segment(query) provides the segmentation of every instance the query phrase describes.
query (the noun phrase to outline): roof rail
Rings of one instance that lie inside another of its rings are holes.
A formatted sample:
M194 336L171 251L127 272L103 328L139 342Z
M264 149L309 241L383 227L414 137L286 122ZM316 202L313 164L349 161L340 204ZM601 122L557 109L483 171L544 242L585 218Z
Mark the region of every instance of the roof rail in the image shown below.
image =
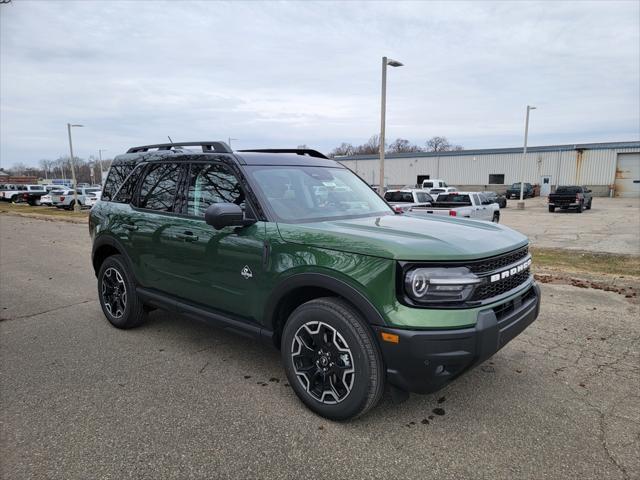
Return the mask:
M294 153L300 155L307 155L313 157L327 159L329 158L320 152L316 150L310 149L246 149L244 150L238 150L238 152L245 152L268 153Z
M171 150L172 148L179 147L200 146L203 152L228 153L229 154L233 153L232 149L225 142L219 141L203 141L201 142L191 142L169 143L132 147L127 150L127 153L147 152L148 150L156 148L159 150Z

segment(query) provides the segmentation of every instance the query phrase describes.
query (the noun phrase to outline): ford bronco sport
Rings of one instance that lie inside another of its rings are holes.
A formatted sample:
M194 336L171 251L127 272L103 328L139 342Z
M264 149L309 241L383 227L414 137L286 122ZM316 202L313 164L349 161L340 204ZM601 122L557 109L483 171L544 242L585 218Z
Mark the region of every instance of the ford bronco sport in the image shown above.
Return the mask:
M280 349L286 374L295 393L311 410L329 419L343 420L362 415L377 404L387 384L396 400L407 396L407 392L432 393L494 354L535 320L539 312L540 292L531 275L527 239L519 233L497 224L437 216L422 218L396 213L366 183L345 167L312 149L233 151L221 141L135 147L114 159L101 199L91 210L89 226L93 241L92 260L98 282L98 297L105 316L116 328L131 328L140 324L151 309L158 308L204 320L262 339Z

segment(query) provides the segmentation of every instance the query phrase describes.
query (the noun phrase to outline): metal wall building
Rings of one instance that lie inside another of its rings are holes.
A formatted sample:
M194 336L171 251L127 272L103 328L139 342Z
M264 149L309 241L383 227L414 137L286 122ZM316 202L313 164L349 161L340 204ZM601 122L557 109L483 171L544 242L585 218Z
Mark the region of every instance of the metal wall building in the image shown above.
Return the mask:
M599 143L529 147L524 165L524 182L540 185L542 195L554 190L557 185L589 185L597 195L640 196L640 141ZM385 184L391 187L420 184L425 179L442 178L449 184L472 190L489 190L504 191L509 184L520 181L520 172L523 156L523 148L504 148L455 151L451 152L427 152L385 155ZM361 155L335 158L371 184L379 184L379 159L377 155Z

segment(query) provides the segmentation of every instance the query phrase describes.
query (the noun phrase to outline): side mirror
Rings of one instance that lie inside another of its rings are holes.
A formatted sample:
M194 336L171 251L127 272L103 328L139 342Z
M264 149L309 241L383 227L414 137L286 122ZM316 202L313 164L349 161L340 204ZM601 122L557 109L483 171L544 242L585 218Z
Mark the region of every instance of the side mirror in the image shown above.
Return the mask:
M215 203L210 205L205 212L205 220L207 224L218 230L228 226L247 226L255 223L255 220L245 220L243 211L238 205L231 203Z

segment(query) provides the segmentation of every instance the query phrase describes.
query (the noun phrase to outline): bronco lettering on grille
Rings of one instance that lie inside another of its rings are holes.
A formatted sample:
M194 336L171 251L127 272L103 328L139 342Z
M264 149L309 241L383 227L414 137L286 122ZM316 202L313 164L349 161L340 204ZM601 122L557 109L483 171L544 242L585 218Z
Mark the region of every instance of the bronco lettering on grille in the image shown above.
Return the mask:
M526 269L530 267L532 261L529 257L529 259L515 266L498 273L492 274L490 278L491 283L499 281L521 272Z

